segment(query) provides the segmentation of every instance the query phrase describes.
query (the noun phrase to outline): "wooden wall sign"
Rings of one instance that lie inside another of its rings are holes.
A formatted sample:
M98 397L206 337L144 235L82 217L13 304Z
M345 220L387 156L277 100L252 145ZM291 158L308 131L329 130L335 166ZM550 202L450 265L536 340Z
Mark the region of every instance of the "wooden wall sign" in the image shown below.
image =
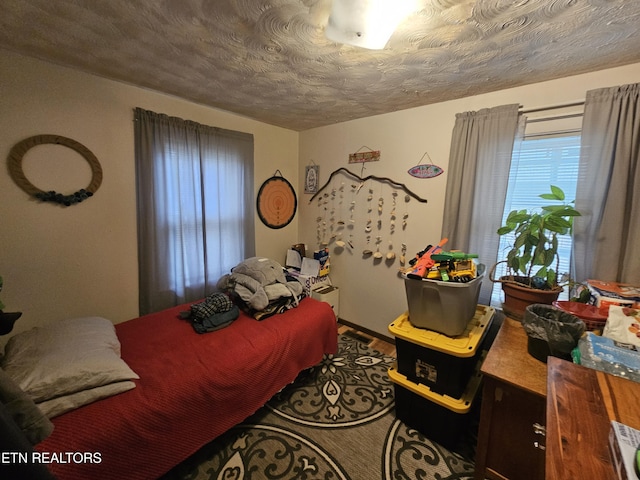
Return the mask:
M349 164L356 163L364 163L374 161L380 161L380 151L366 151L364 152L358 152L349 154Z

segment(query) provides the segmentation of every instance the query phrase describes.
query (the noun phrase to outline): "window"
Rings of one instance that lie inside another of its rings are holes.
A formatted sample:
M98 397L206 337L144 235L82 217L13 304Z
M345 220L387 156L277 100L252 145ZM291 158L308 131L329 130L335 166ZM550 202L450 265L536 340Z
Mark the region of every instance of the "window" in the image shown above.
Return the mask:
M549 185L555 185L564 190L567 201L575 199L580 151L580 134L570 134L569 135L537 136L526 137L521 143L519 151L515 151L512 160L503 218L504 223L510 211L545 205L547 201L538 197L539 194L549 192ZM570 264L572 243L570 235L559 238L560 274L570 271ZM501 285L495 282L490 300L493 306L500 306L502 299ZM498 258L502 259L514 236L501 236ZM496 270L495 279L506 274L506 264L499 264ZM567 298L566 288L561 297Z
M245 258L255 255L253 189L253 135L216 128L136 108L136 161L138 208L138 246L140 289L140 313L145 314L202 298L213 291L220 277Z

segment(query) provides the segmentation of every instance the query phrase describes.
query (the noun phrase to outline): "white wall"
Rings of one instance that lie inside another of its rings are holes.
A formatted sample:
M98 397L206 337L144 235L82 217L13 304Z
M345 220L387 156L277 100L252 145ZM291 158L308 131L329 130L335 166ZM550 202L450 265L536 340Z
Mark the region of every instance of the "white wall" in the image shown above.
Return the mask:
M69 137L83 144L97 156L104 173L103 183L95 196L83 203L65 208L32 200L12 181L6 168L0 174L0 269L5 285L1 295L7 311L24 311L13 333L67 317L86 315L102 315L117 323L138 316L137 244L133 120L133 108L140 107L218 127L253 133L255 149L255 190L278 169L294 184L298 174L298 133L147 90L119 83L0 50L0 154L5 160L12 146L27 137L42 134L55 134ZM42 189L72 192L89 184L90 176L87 164L72 150L57 146L41 146L29 151L25 159L25 172L32 183ZM266 228L256 215L257 255L280 259L283 263L286 247L297 240L298 217L287 227L277 230Z
M316 248L316 218L321 212L316 203L309 204L310 195L304 193L304 167L312 161L319 165L321 186L335 169L345 167L360 175L360 165L348 165L348 155L366 147L381 151L381 161L367 164L363 175L385 176L404 184L429 202L423 205L413 200L407 205L410 223L404 232L399 223L392 238L397 252L404 241L409 256L440 238L451 132L456 113L517 102L528 108L582 99L588 89L640 82L640 64L462 99L339 124L298 133L132 86L122 84L0 50L0 153L4 159L13 145L27 137L40 134L60 134L81 142L96 154L104 171L104 182L95 197L80 205L64 208L33 201L13 183L6 170L0 174L0 272L6 283L1 294L8 311L19 310L25 312L14 332L71 316L101 315L118 322L137 316L137 266L132 109L137 106L219 127L254 133L255 144L255 192L277 169L298 188L299 211L290 226L275 231L264 226L256 215L257 254L284 262L285 249L294 242L305 241L309 250ZM332 280L340 289L340 314L347 320L386 335L388 324L407 308L403 282L397 275L398 263L374 265L371 259L363 260L364 238L361 228L354 229L355 250L339 253L332 247ZM29 177L35 185L51 181L53 190L74 190L90 178L83 160L69 159L64 155L77 173L72 174L57 153L51 162L41 160L29 166ZM425 151L446 173L433 179L415 179L406 173L411 166L428 162ZM366 219L367 184L356 199L358 226ZM373 186L374 221L377 197L385 197L385 213L390 205L390 187ZM346 202L350 201L351 178L337 177L336 189L344 179ZM404 203L399 195L397 211L403 213ZM389 235L384 235L381 251L385 252Z
M392 239L395 251L399 253L401 242L407 243L407 253L412 256L429 244L437 244L440 239L451 136L456 113L513 103L523 105L525 109L560 104L584 99L589 89L640 82L640 63L628 66L491 93L305 131L300 134L299 192L303 192L304 167L312 162L320 165L320 187L326 182L333 171L342 167L361 175L360 165L348 163L348 155L360 150L364 146L381 151L381 161L368 163L362 177L372 175L389 178L406 186L429 202L424 205L413 200L408 205L409 220L406 232L397 226L392 236L388 224L391 188L374 182L373 207L374 237L376 233L377 200L380 195L384 196L382 239L381 251L386 252L388 240ZM340 250L331 244L331 279L340 290L340 316L346 320L387 336L387 326L407 309L403 280L398 276L399 260L390 265L383 261L376 264L371 258L363 259L362 250L369 247L365 242L364 223L368 217L366 207L367 183L356 198L356 226L352 232L356 248ZM300 241L306 243L309 250L318 248L316 218L325 214L316 201L309 203L311 195L300 194ZM444 174L431 179L416 179L406 172L418 163L430 163L427 157L421 159L427 151L433 163L445 169ZM336 175L327 191L345 181L345 197L353 181L350 177ZM399 194L397 211L401 214L403 206ZM447 244L444 249L455 249L456 245ZM566 123L552 128L567 128ZM535 124L535 129L541 129L541 124Z

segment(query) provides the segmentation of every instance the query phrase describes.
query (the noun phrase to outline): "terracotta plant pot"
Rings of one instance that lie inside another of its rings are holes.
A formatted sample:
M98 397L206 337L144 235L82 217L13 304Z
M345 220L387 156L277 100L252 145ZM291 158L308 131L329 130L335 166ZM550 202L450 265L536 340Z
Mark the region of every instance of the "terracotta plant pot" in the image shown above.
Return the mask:
M518 320L522 320L527 306L533 304L546 304L550 305L556 300L562 291L562 286L555 289L547 290L534 289L518 283L519 277L505 276L500 278L505 299L502 305L505 315Z

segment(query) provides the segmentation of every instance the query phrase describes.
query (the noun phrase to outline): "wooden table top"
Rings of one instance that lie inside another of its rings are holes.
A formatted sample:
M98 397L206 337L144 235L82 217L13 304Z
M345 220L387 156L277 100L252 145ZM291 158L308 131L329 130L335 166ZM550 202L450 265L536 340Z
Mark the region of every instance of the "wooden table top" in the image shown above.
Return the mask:
M527 336L520 322L506 317L483 363L481 370L484 375L494 378L518 388L542 397L546 397L547 383L547 365L531 356L527 350Z
M546 478L550 480L560 480L581 478L602 480L617 479L608 448L608 437L610 430L610 421L614 420L640 430L640 409L637 404L640 399L640 383L635 382L549 356L548 362L547 430L546 439Z

